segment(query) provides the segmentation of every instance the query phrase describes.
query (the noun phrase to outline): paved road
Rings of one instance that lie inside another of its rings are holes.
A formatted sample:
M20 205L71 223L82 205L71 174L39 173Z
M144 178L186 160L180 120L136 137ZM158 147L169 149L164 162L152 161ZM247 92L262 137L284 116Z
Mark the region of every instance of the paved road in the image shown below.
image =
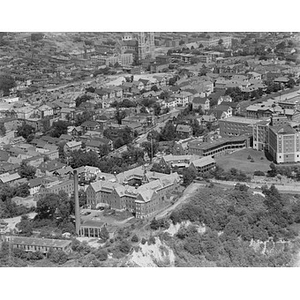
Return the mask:
M300 194L300 185L298 184L275 184L277 183L274 184L280 193ZM227 187L232 187L236 185L237 183L244 184L246 183L245 182L229 181L224 181L216 180L212 179L211 182L212 182L219 185ZM260 183L248 182L247 182L246 184L252 189L256 190L260 190L261 186L266 185L269 187L274 183L264 182Z
M174 204L163 211L156 215L155 219L160 219L165 217L169 214L176 208L184 203L200 188L204 187L205 185L206 184L198 183L192 183L186 188L183 194Z
M9 231L10 230L14 230L17 223L19 223L21 219L21 216L18 216L18 217L3 219L7 224L8 222L7 228L8 226L7 230ZM34 218L36 214L35 212L30 212L32 213L27 214L29 218Z

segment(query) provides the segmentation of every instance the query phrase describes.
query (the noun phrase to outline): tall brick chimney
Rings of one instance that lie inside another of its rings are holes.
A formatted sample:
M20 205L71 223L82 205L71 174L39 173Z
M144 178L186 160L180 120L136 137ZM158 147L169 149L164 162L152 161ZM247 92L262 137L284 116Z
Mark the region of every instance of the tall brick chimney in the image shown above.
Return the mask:
M74 188L75 206L75 222L76 232L77 236L79 236L80 228L80 214L79 203L78 186L78 177L77 170L74 170Z

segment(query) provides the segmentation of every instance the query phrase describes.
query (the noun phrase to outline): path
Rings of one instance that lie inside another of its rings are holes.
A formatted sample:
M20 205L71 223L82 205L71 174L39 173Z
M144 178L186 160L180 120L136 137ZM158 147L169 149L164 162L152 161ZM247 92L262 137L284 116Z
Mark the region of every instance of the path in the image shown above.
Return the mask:
M8 222L7 229L8 231L16 229L15 228L16 224L20 222L21 218L21 216L18 216L18 217L3 219L7 224ZM36 214L35 212L30 212L32 213L27 214L29 218L34 218Z
M183 194L174 204L158 214L157 214L155 218L158 219L163 218L173 211L176 208L180 205L187 201L190 197L192 195L201 187L203 187L203 184L199 183L192 183L186 188Z

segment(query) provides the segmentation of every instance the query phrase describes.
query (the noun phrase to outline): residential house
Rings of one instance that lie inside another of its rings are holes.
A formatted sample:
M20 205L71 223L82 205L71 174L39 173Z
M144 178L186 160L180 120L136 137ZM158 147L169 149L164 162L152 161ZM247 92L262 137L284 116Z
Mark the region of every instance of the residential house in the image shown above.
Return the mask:
M83 130L81 126L76 126L78 127L72 126L68 126L67 133L69 135L74 136L72 137L77 137L81 135Z
M38 112L38 113L41 119L46 118L44 117L49 117L53 116L54 112L53 114L53 108L48 105L45 105L45 104L37 108Z
M67 155L71 153L70 152L77 150L80 150L82 147L82 142L80 141L69 141L71 142L67 142L64 146L64 151Z
M198 110L201 106L201 110L204 112L208 111L210 108L210 100L207 98L195 97L192 102L192 109L194 110Z
M0 182L4 184L8 184L11 185L13 184L20 179L21 179L21 176L17 173L9 174L11 173L5 173L0 175Z
M191 137L193 134L193 130L191 126L190 125L186 125L178 124L176 128L176 132L179 137L179 138L183 139Z
M62 120L71 121L69 120L74 120L75 118L75 109L73 108L62 108L60 111L60 119Z
M180 107L185 106L192 101L193 95L192 93L187 92L183 91L178 94L174 94L170 96L170 99L175 99L176 103L176 105Z
M97 138L90 140L89 139L86 143L86 151L93 151L99 154L100 152L100 147L103 145L108 145L110 148L110 150L113 146L113 144L111 140L104 138Z
M96 131L100 129L100 125L99 122L95 121L88 120L81 124L82 132L83 134L88 131Z
M31 195L33 195L39 192L39 190L42 184L42 179L40 178L35 178L30 180L29 180L28 184L30 189L29 188L30 194Z
M62 168L62 167L66 165L56 160L51 160L53 161L49 161L41 163L39 167L38 165L37 171L48 176L54 175L53 174L53 172L57 170Z
M224 119L232 116L232 112L233 110L231 106L222 104L217 106L216 107L208 112L210 115L211 113L215 115L216 119L221 120L219 119Z

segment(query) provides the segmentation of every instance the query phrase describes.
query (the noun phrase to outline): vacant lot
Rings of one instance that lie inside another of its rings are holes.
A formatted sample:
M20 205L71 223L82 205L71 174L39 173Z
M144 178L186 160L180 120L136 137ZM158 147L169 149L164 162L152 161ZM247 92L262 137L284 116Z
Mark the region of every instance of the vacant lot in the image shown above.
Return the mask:
M248 148L250 149L243 149L235 152L231 154L215 158L218 166L222 167L226 171L232 168L235 168L244 172L248 174L253 174L253 172L259 170L265 172L269 169L270 161L268 161L263 152L258 151ZM249 155L253 158L254 162L247 158Z

